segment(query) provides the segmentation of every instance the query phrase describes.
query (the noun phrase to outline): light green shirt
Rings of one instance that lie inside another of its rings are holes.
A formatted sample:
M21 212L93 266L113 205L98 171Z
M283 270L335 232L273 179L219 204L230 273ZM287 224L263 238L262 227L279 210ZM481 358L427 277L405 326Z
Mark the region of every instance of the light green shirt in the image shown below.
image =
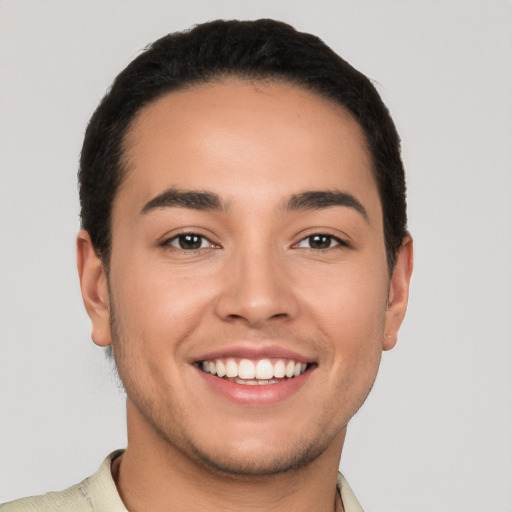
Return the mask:
M123 450L118 450L109 455L94 474L81 482L60 492L52 492L39 496L24 498L0 505L0 512L128 512L117 491L111 472L111 464L114 459L121 454ZM338 483L345 512L364 512L349 486L341 474L338 474Z

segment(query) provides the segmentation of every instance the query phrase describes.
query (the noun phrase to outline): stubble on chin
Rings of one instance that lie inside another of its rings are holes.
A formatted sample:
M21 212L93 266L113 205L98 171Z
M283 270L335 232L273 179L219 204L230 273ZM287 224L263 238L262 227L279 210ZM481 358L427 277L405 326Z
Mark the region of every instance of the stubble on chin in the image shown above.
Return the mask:
M142 376L132 366L132 357L122 325L116 314L114 303L111 297L110 319L112 338L112 347L111 351L112 363L118 379L137 418L136 422L144 424L144 430L151 433L163 449L171 458L177 454L210 473L214 473L226 478L243 481L247 479L252 480L259 477L264 478L286 473L298 471L313 463L329 448L336 444L341 452L346 428L346 422L336 429L318 428L316 433L307 438L300 438L286 446L282 446L278 453L271 453L245 454L242 447L238 450L230 450L228 436L223 446L217 447L204 438L195 439L187 434L186 429L178 429L176 419L181 413L179 405L175 402L161 401L168 406L162 408L156 396L149 392ZM159 389L159 392L172 397L172 389ZM327 411L324 419L334 416L337 411ZM130 413L128 428L130 436Z

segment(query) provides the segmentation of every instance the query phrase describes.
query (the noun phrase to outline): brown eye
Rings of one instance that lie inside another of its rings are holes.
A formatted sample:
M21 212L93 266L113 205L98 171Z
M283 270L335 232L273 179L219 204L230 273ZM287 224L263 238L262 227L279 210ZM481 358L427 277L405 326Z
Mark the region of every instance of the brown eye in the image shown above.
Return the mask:
M185 233L187 234L182 234L175 237L166 242L166 246L167 245L184 250L196 250L201 249L206 247L210 247L213 245L208 239L203 236L197 234L191 233Z
M334 247L338 246L347 245L341 240L331 235L323 234L315 234L305 238L298 243L295 247L317 250L325 250Z
M311 248L316 249L326 249L330 247L332 243L332 237L324 235L315 235L308 237L309 245Z

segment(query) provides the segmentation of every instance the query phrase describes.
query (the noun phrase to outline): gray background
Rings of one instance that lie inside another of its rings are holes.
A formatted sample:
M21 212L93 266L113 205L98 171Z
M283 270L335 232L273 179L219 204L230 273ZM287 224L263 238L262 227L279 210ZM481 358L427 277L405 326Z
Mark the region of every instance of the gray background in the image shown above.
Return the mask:
M91 343L89 322L82 307L74 263L74 238L78 228L76 181L77 160L85 124L114 76L149 42L166 33L209 19L275 17L321 36L333 48L376 81L401 133L409 184L410 226L416 242L416 264L409 312L396 349L385 354L374 392L351 423L341 467L368 512L511 511L512 507L512 2L504 0L364 1L142 1L0 0L0 501L68 486L93 472L108 452L125 444L124 401L100 349Z

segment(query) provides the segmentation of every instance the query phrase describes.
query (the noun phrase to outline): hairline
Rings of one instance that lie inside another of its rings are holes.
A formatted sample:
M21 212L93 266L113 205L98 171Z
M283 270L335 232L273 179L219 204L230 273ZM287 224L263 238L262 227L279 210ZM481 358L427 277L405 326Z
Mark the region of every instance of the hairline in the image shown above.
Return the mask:
M114 204L125 181L134 168L130 161L130 151L133 147L133 143L129 145L129 139L137 122L147 109L163 98L173 93L200 89L205 87L232 83L242 85L247 84L255 86L260 85L288 85L316 96L338 108L340 114L350 117L360 129L365 152L368 158L372 180L377 189L382 219L383 230L385 235L385 221L384 208L377 176L377 170L367 133L364 127L351 110L335 97L326 93L313 85L304 82L284 73L274 72L242 72L235 70L224 70L202 77L190 80L177 86L164 87L150 99L133 112L132 116L126 124L121 135L119 158L117 162L118 180L110 207L110 213L108 221L108 244L106 253L99 255L105 268L109 273L112 248L113 210ZM386 241L386 261L390 264Z

